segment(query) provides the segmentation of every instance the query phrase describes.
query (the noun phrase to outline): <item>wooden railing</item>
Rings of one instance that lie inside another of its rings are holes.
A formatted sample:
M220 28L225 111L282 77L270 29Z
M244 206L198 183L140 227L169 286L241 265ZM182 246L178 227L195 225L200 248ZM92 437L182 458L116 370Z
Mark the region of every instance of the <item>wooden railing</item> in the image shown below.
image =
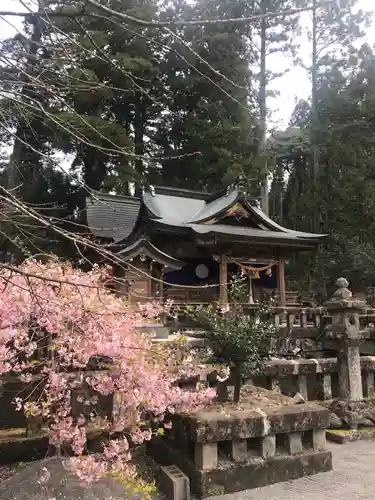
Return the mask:
M170 286L164 290L164 298L175 302L179 304L188 303L201 303L214 302L219 300L219 285L215 286L211 286L195 288ZM294 292L286 292L286 307L301 307L303 302L298 293ZM261 302L262 298L261 292L259 288L255 288L253 299L257 302ZM274 294L267 294L265 291L265 295L269 295L270 299L272 297L275 303L279 303L279 297L278 293Z
M165 289L164 293L164 297L169 300L171 300L179 304L188 303L199 303L214 302L219 300L219 286L211 287L213 286L207 287L194 288L182 287L175 287L171 286L171 287Z

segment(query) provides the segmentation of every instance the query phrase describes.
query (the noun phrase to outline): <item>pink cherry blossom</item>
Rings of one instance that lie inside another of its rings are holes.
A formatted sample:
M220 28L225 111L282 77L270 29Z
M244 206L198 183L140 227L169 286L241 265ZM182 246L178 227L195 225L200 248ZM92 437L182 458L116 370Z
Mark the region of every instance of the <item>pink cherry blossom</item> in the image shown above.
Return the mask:
M123 432L134 445L151 439L156 420L162 421L165 415L192 410L211 402L215 390L203 389L192 392L182 390L174 384L180 362L161 348L154 346L150 337L136 329L148 318L156 317L161 311L160 307L150 303L134 308L104 287L111 275L110 270L96 266L87 274L55 259L45 264L32 259L23 264L16 273L5 270L0 271L0 376L15 371L30 390L27 396L22 399L16 396L14 404L28 415L40 417L48 427L50 443L58 447L69 445L75 455L68 465L85 483L97 480L105 474L122 470L131 478L135 472L129 463L131 448L126 437L109 441L101 454L82 457L87 447L87 428L99 426L110 431ZM102 397L113 398L113 414L108 417L99 415L98 406ZM101 370L86 367L97 355L104 360Z

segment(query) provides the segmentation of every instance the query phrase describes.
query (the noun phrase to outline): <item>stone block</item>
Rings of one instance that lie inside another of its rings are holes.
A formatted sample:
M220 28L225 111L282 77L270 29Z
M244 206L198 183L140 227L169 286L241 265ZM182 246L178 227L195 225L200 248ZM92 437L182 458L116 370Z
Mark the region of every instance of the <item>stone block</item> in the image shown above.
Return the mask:
M169 338L169 332L170 334L169 328L161 324L147 324L147 323L143 325L135 328L141 333L143 333L151 336L158 340L165 340Z
M327 439L338 444L347 444L345 443L361 440L375 440L375 428L365 428L356 430L340 429L331 429L327 431Z
M235 440L261 437L270 434L277 434L293 432L300 432L317 427L327 429L329 421L329 410L315 403L307 403L294 406L285 406L275 409L267 409L263 411L249 410L233 410L229 409L224 413L216 410L197 412L190 416L184 418L189 431L189 436L192 441L203 443Z
M322 378L322 382L323 388L322 386L323 392L323 398L324 400L328 400L332 399L332 388L331 375L329 374L324 374Z
M188 477L175 465L170 465L172 466L161 467L159 475L159 481L158 481L160 489L164 492L168 500L190 500L190 482Z
M338 362L339 392L339 397L349 399L355 401L361 400L363 397L363 392L360 361L359 348L358 346L344 345L342 348L337 350Z
M194 459L195 463L199 469L206 470L213 469L217 467L218 463L218 446L216 442L211 443L195 443L194 454Z
M232 456L234 461L237 462L241 462L245 461L248 457L247 440L245 439L240 439L238 440L233 440L232 443Z
M330 451L318 452L306 452L299 455L289 456L278 456L260 462L259 458L250 459L244 464L236 464L224 470L220 467L209 470L197 470L196 466L187 457L182 455L178 449L169 446L168 440L156 438L148 444L148 450L154 457L167 463L175 463L190 479L191 493L200 498L229 494L244 490L262 487L267 485L311 475L332 470L332 457Z
M327 449L326 436L326 430L324 429L313 429L312 431L312 435L313 447L314 451L324 451Z
M368 372L364 372L363 377L363 386L364 396L367 397L372 397L374 394L375 389L374 386L374 373L375 372L372 371Z
M268 418L270 425L270 433L277 434L295 432L302 432L316 427L321 428L327 428L329 419L329 411L314 403L307 403L294 406L283 407L268 413Z
M309 399L308 398L307 378L307 376L305 375L299 375L298 378L298 391L305 400Z
M274 457L276 452L276 436L274 435L268 435L261 438L261 454L262 458L266 459Z
M302 441L302 437L300 432L294 432L292 433L285 434L284 433L283 438L285 449L289 455L296 455L301 454L303 450Z

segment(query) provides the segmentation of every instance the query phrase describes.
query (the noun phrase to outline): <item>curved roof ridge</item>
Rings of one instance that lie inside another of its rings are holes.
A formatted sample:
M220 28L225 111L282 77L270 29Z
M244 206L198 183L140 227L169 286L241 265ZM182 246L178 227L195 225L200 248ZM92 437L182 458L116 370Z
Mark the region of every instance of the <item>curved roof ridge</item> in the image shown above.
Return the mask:
M262 210L260 207L252 205L247 201L246 202L247 208L252 211L253 214L261 219L261 221L272 230L279 232L293 234L297 236L308 238L321 238L326 237L329 235L322 234L303 232L286 228L274 221L266 214Z
M150 258L152 258L160 263L165 265L173 269L178 270L182 268L185 264L184 262L169 255L159 249L151 243L147 237L142 236L137 240L123 249L119 251L117 255L121 255L124 259L130 259L135 257L142 253L143 253Z
M187 223L200 223L206 220L213 218L226 210L232 205L238 201L241 197L241 193L237 190L233 190L228 192L225 196L218 197L207 203L205 205L194 217L190 219Z
M262 243L267 242L267 244L276 245L280 243L287 246L294 247L312 248L322 242L326 235L319 235L313 234L313 237L309 236L309 233L305 233L292 231L284 231L266 230L258 228L254 228L243 226L230 226L222 224L199 224L195 223L185 224L181 224L170 222L163 220L154 220L155 228L162 230L167 230L172 227L179 231L185 232L186 231L194 233L202 237L215 236L220 236L232 238L238 238L242 241L250 241Z
M167 195L161 194L144 192L142 195L142 201L153 219L159 219L167 221L176 222L180 224L186 223L204 208L205 204L205 200L201 199Z

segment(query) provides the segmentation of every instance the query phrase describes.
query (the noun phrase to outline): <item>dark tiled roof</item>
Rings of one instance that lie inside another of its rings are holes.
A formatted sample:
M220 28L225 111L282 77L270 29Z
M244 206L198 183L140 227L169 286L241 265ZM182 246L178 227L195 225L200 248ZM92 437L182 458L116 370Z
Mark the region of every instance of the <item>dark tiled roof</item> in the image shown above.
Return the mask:
M203 199L190 198L153 193L147 192L143 194L142 199L150 214L151 219L156 219L165 224L176 225L189 225L207 221L219 214L221 214L240 200L244 203L249 211L258 222L258 227L265 227L259 230L262 234L266 233L270 238L274 237L269 232L275 232L275 235L286 235L290 239L306 238L309 239L317 239L322 238L322 235L300 232L288 229L281 226L268 217L258 206L249 203L241 192L236 190L232 190L225 194L216 198L211 198L212 201L207 201ZM234 234L237 229L239 234L245 235L250 228L238 226L235 227L223 225L219 231L219 226L215 224L218 233L225 234L223 233ZM206 223L198 227L207 227ZM201 233L208 233L202 228ZM259 229L255 229L254 237L257 230Z
M203 237L208 236L230 236L232 241L236 241L236 237L238 237L238 241L249 240L260 243L273 242L276 244L284 244L288 246L313 246L319 243L319 238L323 239L325 236L294 231L286 231L264 230L250 227L240 226L234 226L219 224L185 224L181 226L176 224L175 226L192 232ZM172 224L159 220L155 221L156 225L165 230Z
M90 229L95 236L99 236L112 238L117 242L124 240L131 234L135 227L142 204L147 210L149 221L164 231L168 231L168 226L173 233L181 230L202 235L227 235L238 238L264 242L268 239L276 244L284 242L288 246L315 246L324 239L325 235L306 233L287 229L281 226L268 217L258 206L250 203L242 192L237 190L225 191L209 197L203 193L194 193L194 197L186 190L160 189L156 188L142 193L141 198L115 196L98 194L96 200L87 199L87 216ZM236 226L220 224L221 219L229 208L233 207L237 202L242 203L254 219L254 227ZM217 220L216 224L208 223L213 217Z
M122 196L118 196L96 193L91 197L86 199L87 221L91 232L97 237L108 238L112 239L116 242L120 241L128 237L132 232L138 219L141 203L138 198Z

